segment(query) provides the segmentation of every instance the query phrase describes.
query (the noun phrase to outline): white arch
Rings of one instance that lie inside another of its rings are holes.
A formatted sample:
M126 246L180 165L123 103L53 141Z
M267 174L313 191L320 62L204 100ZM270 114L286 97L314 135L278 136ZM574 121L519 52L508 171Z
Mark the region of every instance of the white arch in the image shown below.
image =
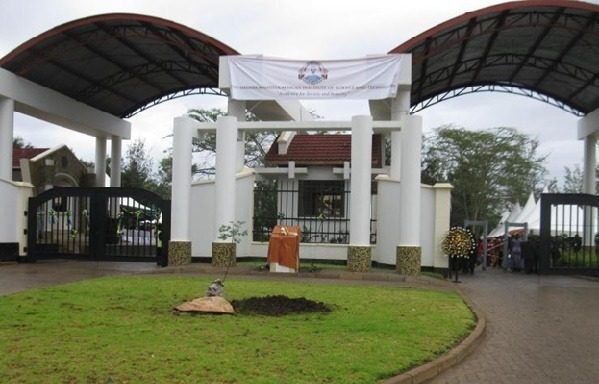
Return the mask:
M80 185L79 184L75 178L71 175L66 173L60 172L55 174L53 182L54 186L61 187L77 187ZM62 185L60 184L64 184L59 181L63 181L61 180L66 180L66 185Z

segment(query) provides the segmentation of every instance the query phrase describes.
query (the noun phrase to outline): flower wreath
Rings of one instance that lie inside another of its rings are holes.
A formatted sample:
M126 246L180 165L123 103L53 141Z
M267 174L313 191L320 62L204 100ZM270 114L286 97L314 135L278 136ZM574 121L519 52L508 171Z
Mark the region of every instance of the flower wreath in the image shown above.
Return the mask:
M447 233L442 242L442 249L444 253L453 258L467 258L476 247L475 239L472 233L469 229L457 226L450 228L449 232Z

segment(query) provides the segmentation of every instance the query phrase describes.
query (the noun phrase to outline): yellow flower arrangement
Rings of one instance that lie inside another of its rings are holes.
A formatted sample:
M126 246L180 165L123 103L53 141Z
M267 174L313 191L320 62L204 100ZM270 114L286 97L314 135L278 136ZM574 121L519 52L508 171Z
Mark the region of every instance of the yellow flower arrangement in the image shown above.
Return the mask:
M470 253L475 249L476 245L473 235L469 229L456 226L449 230L442 242L442 249L444 253L453 258L465 258L469 257Z

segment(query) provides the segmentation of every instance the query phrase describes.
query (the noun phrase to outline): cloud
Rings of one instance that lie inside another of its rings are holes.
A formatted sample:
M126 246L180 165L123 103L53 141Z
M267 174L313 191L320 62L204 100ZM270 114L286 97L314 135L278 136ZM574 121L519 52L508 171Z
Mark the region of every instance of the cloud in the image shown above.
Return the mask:
M65 0L3 0L0 18L0 57L4 56L18 45L35 36L58 25L81 17L110 12L129 12L147 14L172 20L200 31L228 45L242 53L305 59L348 58L387 52L403 42L453 17L497 3L497 1L475 0L448 1L422 0L414 2L378 0L331 0L327 1L265 0L173 0L169 1L149 0L119 0L87 1ZM551 106L522 97L495 93L464 96L445 101L420 113L423 117L425 131L450 122L473 130L502 126L514 127L541 140L540 151L549 153L548 167L555 175L566 165L582 162L582 145L576 139L576 125L578 118ZM183 114L190 108L226 108L226 99L217 97L190 96L168 102L143 112L131 119L133 126L132 138L145 138L152 156L159 160L169 141L162 138L172 132L172 119ZM38 146L50 146L63 142L75 149L77 155L87 160L93 160L95 147L93 138L57 128L33 118L17 117L15 121L15 133ZM312 102L306 102L307 107L331 120L350 119L352 115L368 113L367 102L343 101ZM128 144L124 143L123 154Z

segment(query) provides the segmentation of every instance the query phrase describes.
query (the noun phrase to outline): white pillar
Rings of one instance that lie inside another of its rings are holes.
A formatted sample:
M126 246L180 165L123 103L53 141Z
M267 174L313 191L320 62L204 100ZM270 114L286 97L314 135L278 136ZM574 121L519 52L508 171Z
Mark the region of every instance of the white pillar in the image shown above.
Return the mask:
M96 178L95 182L97 187L105 187L106 173L106 137L96 137L95 160L95 172Z
M245 165L245 133L241 131L238 131L237 135L236 150L236 163L235 161L236 167L236 171L242 171Z
M583 182L583 193L595 195L597 194L596 187L596 151L597 139L594 133L584 138L584 159ZM583 240L583 244L586 246L591 246L594 244L593 221L592 217L593 217L592 207L588 206L584 209L584 229L582 234Z
M400 180L401 145L401 131L394 131L390 133L391 141L391 154L389 174L390 177L395 180Z
M584 141L583 186L583 193L597 195L596 184L596 152L597 136L599 133L599 108L585 115L578 123L578 139ZM593 220L592 207L587 207L584 212L584 224L583 243L586 247L594 245Z
M171 241L189 241L190 237L189 225L190 213L191 174L192 154L192 132L194 121L186 117L179 117L174 119L173 138L173 157L172 180L171 203Z
M351 187L350 210L350 246L370 246L371 190L372 143L372 118L370 115L352 116L351 165L351 179L350 183Z
M113 135L111 139L111 171L110 175L111 179L110 186L113 187L121 187L121 155L122 141L121 137Z
M595 175L596 165L596 152L597 136L599 133L599 108L585 115L578 121L577 128L577 135L579 140L584 140L584 156L583 193L597 194L595 185L596 179Z
M230 98L228 100L228 116L236 117L238 122L245 121L245 117L246 103L245 101L234 100ZM236 152L236 170L240 172L243 168L245 163L245 134L239 131L237 135Z
M583 192L589 194L596 194L596 177L595 173L596 165L596 151L597 139L595 135L589 135L584 138L584 167L583 176L584 174Z
M409 116L410 108L410 89L402 89L404 88L398 90L397 96L391 100L391 120L395 121L404 119ZM391 133L391 148L390 171L390 177L395 180L399 180L401 171L401 131L395 131Z
M243 121L245 120L245 116L246 102L244 101L236 100L229 98L228 101L228 108L227 115L230 116L236 117L238 121Z
M0 179L12 180L12 144L13 140L14 112L14 102L12 99L0 98Z
M422 117L410 115L406 119L407 123L402 131L401 162L401 177L399 203L400 211L399 246L405 246L420 247L420 213L421 163Z
M223 241L218 236L218 229L223 225L228 225L235 220L235 195L236 173L237 168L236 157L231 155L235 153L237 140L237 118L232 116L219 116L216 123L216 169L215 192L216 199L215 216L217 233L215 235L216 242Z

